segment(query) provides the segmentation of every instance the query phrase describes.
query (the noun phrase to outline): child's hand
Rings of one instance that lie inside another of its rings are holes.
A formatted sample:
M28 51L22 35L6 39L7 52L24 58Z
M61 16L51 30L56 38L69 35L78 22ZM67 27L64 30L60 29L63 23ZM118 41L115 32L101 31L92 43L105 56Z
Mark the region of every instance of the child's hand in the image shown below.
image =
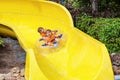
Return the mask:
M55 32L58 32L58 30L55 30Z

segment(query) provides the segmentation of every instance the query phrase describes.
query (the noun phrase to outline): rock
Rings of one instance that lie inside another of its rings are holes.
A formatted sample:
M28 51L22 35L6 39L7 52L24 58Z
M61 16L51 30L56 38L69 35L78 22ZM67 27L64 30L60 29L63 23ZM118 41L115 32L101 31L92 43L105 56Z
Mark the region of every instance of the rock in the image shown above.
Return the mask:
M19 67L15 67L13 68L12 68L10 72L6 74L5 73L5 78L3 80L5 79L6 80L25 80L24 75L24 69L21 69L20 71ZM0 79L1 80L3 79Z
M119 63L115 62L114 62L111 64L118 66L120 65Z
M23 77L19 77L21 78L16 80L25 80L25 78Z
M114 74L117 74L118 67L114 65L113 64L113 68Z
M113 55L116 55L116 53L111 53L110 56L111 58L115 56Z
M15 77L19 76L19 73L16 73L12 74L13 77Z
M11 72L14 73L19 73L20 72L20 68L19 67L15 67L11 69Z
M23 69L21 69L20 73L21 77L24 77L25 70Z
M21 76L20 75L16 77L17 80L21 80Z
M120 70L117 70L116 73L117 75L120 74Z
M12 80L12 73L7 73L5 76L5 80Z
M4 80L5 78L4 74L0 74L0 80Z
M113 70L117 70L119 68L117 66L113 65Z
M25 78L23 77L21 77L20 80L25 80Z

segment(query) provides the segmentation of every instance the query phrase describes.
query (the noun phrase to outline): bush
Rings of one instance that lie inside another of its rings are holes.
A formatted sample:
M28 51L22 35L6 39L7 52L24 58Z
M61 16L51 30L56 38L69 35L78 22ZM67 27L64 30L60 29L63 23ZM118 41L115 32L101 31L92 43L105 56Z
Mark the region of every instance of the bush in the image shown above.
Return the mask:
M115 52L120 52L120 19L116 18L112 19L104 18L93 18L89 16L88 16L85 14L81 15L83 16L77 17L76 26L78 28L91 36L97 39L105 44L108 49L108 50L110 53Z
M4 45L5 47L4 42L0 36L0 46L4 47Z

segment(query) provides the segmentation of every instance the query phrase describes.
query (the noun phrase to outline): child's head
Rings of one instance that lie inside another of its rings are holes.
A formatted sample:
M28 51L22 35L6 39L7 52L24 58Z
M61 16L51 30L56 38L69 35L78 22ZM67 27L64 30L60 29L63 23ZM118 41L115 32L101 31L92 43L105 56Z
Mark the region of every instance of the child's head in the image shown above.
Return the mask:
M43 27L39 27L38 30L39 34L40 33L44 32L44 28Z
M52 31L49 29L46 30L46 35L49 36L50 36Z

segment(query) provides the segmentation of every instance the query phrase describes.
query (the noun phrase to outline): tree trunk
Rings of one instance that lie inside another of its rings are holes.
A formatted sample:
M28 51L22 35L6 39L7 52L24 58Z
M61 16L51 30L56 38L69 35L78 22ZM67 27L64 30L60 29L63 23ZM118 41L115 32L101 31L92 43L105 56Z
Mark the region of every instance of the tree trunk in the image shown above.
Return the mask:
M92 9L92 14L94 14L98 12L98 0L89 0L91 1Z

